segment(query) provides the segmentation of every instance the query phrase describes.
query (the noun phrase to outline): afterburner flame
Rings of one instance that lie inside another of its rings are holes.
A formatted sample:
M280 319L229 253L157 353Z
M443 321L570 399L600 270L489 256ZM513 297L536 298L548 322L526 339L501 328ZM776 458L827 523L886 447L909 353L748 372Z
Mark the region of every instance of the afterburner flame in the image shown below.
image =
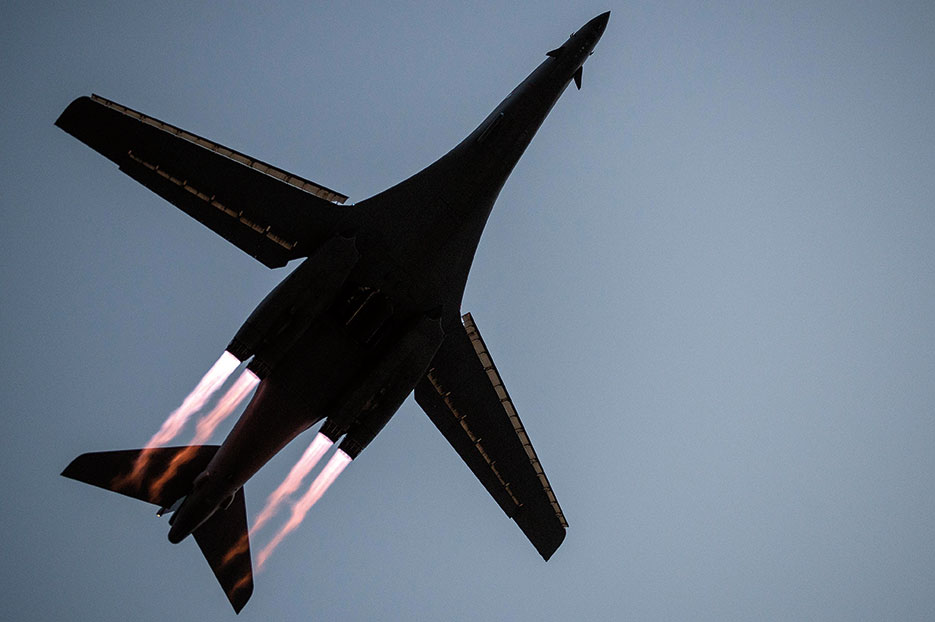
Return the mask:
M156 495L160 494L163 487L174 478L180 467L187 463L197 455L197 446L206 442L211 436L219 424L230 415L249 393L256 387L260 380L252 371L246 369L218 402L212 411L199 420L196 426L196 432L188 447L174 456L169 466L159 479L154 482L150 489L152 494Z
M258 569L262 569L266 561L275 549L285 537L299 526L308 512L352 460L344 451L339 448L313 482L307 492L293 506L290 518L264 549L260 553L257 560Z
M178 408L174 410L147 443L135 462L132 471L121 479L125 482L131 482L140 483L151 459L151 452L147 450L167 443L174 439L181 431L192 415L201 410L212 396L225 382L241 362L233 355L225 351L186 398Z
M160 429L150 440L146 447L165 444L170 441L180 433L185 424L193 414L201 410L211 397L224 383L241 362L226 350L215 364L209 370L198 384L177 409L171 413Z
M251 534L260 530L278 511L283 502L299 488L305 478L332 445L333 441L323 434L318 433L299 460L292 468L286 478L269 496L264 507L251 530Z
M226 419L258 384L261 380L250 370L246 368L239 377L210 413L197 422L195 435L192 440L192 445L202 444L208 440L221 422Z

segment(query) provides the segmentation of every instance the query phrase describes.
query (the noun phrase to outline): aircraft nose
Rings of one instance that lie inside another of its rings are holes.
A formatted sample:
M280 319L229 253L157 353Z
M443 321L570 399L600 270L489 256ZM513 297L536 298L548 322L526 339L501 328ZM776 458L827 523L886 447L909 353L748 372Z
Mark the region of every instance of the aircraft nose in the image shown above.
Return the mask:
M598 36L602 35L608 22L611 11L606 11L591 20L586 26L593 28Z
M593 18L572 35L576 35L584 41L594 45L600 39L606 27L610 14L610 10Z

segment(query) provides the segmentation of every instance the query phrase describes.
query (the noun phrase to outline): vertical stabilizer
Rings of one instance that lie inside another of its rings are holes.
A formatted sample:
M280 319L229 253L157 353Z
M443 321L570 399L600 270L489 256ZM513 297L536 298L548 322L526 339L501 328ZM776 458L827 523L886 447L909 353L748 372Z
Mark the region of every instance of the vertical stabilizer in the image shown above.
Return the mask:
M237 491L230 505L225 509L220 509L205 523L193 532L193 536L235 611L239 613L252 594L253 588L253 579L244 494L242 487Z

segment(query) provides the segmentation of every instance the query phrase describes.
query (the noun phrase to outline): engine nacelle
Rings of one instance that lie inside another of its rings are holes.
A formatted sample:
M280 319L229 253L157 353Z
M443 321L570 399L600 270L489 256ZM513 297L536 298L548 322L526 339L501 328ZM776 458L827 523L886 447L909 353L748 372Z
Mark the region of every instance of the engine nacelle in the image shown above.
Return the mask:
M341 402L340 410L327 419L320 432L333 441L346 432L345 439L339 447L353 459L360 453L386 424L425 373L444 338L440 315L434 313L430 316L423 316L411 325L398 341L390 347L366 376Z
M314 254L309 257L265 298L251 314L227 347L227 351L242 361L255 356L248 367L261 378L265 377L291 346L300 339L315 319L333 300L359 259L354 239L336 236L323 244Z

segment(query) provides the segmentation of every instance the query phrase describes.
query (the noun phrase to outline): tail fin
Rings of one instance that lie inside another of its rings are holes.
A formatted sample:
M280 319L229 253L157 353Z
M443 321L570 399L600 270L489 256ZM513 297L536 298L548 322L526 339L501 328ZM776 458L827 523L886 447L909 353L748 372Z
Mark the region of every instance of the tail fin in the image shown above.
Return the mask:
M87 453L76 458L62 471L63 476L167 508L190 493L195 477L205 469L217 450L218 446L204 445ZM240 611L252 594L253 584L244 493L240 488L227 508L220 509L192 534L236 612ZM169 479L154 486L172 468L175 472ZM145 464L145 469L139 474L139 464ZM146 459L140 463L141 455Z
M75 458L62 473L63 476L164 507L168 507L190 492L193 479L204 470L217 451L218 445L193 446L195 451L186 446L88 453ZM152 484L169 470L175 458L186 453L191 454L187 460L177 461L175 475L158 488ZM145 459L146 468L141 474L135 475L141 456Z
M244 493L242 487L236 493L231 504L225 509L220 509L205 523L193 532L194 537L236 613L239 613L252 594L253 582Z

